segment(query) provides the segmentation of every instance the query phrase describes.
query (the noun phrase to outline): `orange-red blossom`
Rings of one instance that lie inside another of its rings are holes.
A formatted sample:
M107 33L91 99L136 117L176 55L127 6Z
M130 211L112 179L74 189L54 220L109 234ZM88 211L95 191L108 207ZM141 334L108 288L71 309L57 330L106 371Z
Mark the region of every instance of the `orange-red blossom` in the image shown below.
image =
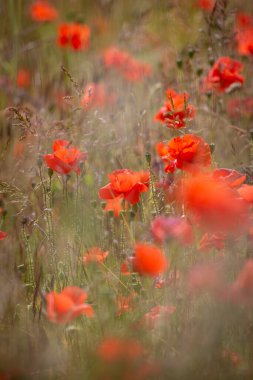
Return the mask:
M87 299L87 294L80 287L70 286L63 289L63 292L59 293L52 291L46 295L47 307L47 319L54 323L64 324L70 322L74 319L80 315L85 315L88 317L93 317L94 313L92 306L83 302Z
M149 172L134 172L128 169L121 169L115 171L108 175L110 183L103 187L99 191L99 195L101 199L106 200L112 200L118 197L122 197L132 205L138 203L140 199L140 194L147 191L149 186Z

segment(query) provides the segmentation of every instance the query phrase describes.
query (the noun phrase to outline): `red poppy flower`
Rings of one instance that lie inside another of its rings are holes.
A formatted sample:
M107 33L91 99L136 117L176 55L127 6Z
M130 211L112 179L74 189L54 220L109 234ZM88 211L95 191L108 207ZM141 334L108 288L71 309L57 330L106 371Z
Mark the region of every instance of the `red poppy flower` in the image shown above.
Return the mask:
M58 18L58 12L56 8L51 5L45 0L43 1L40 0L36 1L31 5L30 10L31 16L33 20L38 22L53 21Z
M128 262L126 261L124 261L121 265L120 271L121 275L127 276L131 275L131 271L130 271Z
M80 168L80 164L85 161L87 157L87 153L78 151L80 150L75 147L71 147L71 143L66 140L55 140L53 147L53 154L48 154L43 157L48 167L54 171L60 174L68 174L72 170L78 174L81 172Z
M130 57L129 53L126 52L121 50L116 47L110 47L104 52L103 57L104 63L107 68L111 67L120 69L126 65L130 58Z
M159 216L152 221L151 227L151 231L153 236L157 241L162 243L168 238L173 238L177 240L184 245L188 245L193 243L193 237L194 239L192 227L186 219L178 217L171 217Z
M70 322L77 317L82 314L88 317L92 317L94 313L93 308L88 304L83 303L87 299L87 295L80 287L71 286L67 287L59 294L54 291L52 291L46 295L47 307L47 319L54 323L58 323L62 324Z
M242 117L247 118L251 118L253 115L253 98L252 97L248 97L240 99L238 98L228 100L227 111L230 117L234 119L238 119Z
M244 66L238 61L234 60L229 57L220 57L215 63L209 72L207 76L204 81L203 87L204 91L210 90L214 90L220 93L226 92L227 93L234 89L234 88L241 87L244 82L244 77L240 74Z
M237 45L238 53L242 55L252 55L253 53L253 17L250 15L243 13L238 13L236 17L236 26L235 28Z
M0 241L6 239L8 235L6 232L2 231L0 231Z
M92 247L84 254L83 259L83 263L86 264L90 263L91 262L95 262L100 263L104 261L108 255L109 253L108 251L104 252L98 247Z
M138 243L135 247L135 255L133 261L133 267L135 271L142 275L152 276L154 277L166 271L169 266L169 263L163 251L153 245L145 243Z
M190 104L188 104L189 94L185 92L180 94L175 92L174 90L168 89L166 92L167 100L164 105L155 116L154 120L159 121L166 125L169 128L175 129L179 129L185 127L186 121L191 119L195 116L196 110L194 106Z
M237 188L242 185L245 181L247 176L233 169L221 168L218 169L215 169L213 172L213 178L216 179L224 181L229 187L233 188Z
M245 201L240 196L236 190L227 185L225 181L213 177L212 173L202 174L203 173L191 177L185 178L179 183L176 192L176 198L185 208L189 215L194 218L195 223L198 223L205 227L210 229L214 232L220 232L224 233L229 231L231 232L237 230L238 234L238 227L243 228L247 225L249 214L249 207Z
M59 46L64 47L70 47L74 50L88 49L89 45L90 33L90 29L87 25L83 24L80 24L72 23L70 24L61 24L58 29L58 42Z
M152 73L152 69L150 65L149 64L140 62L132 58L128 63L128 64L123 71L123 77L129 81L132 82L138 82L151 75Z
M239 354L235 352L231 351L227 349L224 349L222 353L222 357L227 360L231 362L234 367L236 367L240 366L241 362L241 358Z
M99 358L108 363L113 363L118 361L131 362L137 360L143 356L144 351L142 346L137 340L131 339L125 340L121 338L114 337L108 338L103 341L99 346L97 352Z
M104 211L111 211L113 212L115 217L119 217L120 213L123 209L122 204L123 200L123 196L121 195L117 197L114 197L116 198L106 200L106 205L104 209Z
M17 74L16 82L18 87L23 88L28 88L30 86L31 82L31 74L29 70L27 69L20 69Z
M92 108L101 108L101 109L107 106L114 104L116 101L116 97L112 94L108 92L106 88L104 83L90 83L86 85L84 90L84 94L81 100L81 106L88 110Z
M110 183L99 190L99 195L101 199L108 200L121 196L132 205L139 202L140 197L140 193L147 191L149 186L149 172L134 172L130 170L126 169L121 169L113 172L108 176L110 181Z
M198 6L202 9L206 11L212 11L215 3L215 0L198 0Z
M241 29L247 29L249 27L253 26L253 19L252 15L247 14L242 12L238 12L236 15L236 30Z
M152 69L149 64L140 62L131 56L128 52L121 50L116 47L111 47L105 51L103 57L105 66L109 68L113 68L118 70L126 80L137 82L142 80L146 77L152 75Z
M236 37L238 53L241 55L253 55L253 27L249 27L248 29L244 29L237 32Z
M176 137L169 141L167 145L162 143L158 143L156 147L158 153L162 158L167 165L165 168L165 172L174 172L175 168L190 172L195 172L203 168L211 165L211 152L209 146L201 137L191 134L181 137Z
M245 184L238 189L238 192L243 199L248 202L251 203L253 202L253 185L249 185Z

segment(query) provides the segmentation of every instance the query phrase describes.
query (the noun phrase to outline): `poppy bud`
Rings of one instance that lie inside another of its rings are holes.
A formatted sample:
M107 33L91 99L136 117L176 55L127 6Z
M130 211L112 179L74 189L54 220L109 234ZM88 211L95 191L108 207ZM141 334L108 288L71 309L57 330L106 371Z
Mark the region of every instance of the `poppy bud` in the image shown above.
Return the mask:
M150 152L146 152L145 156L146 158L147 163L150 165L151 161L151 153Z
M211 153L212 155L215 149L215 143L210 143L209 145Z
M178 58L176 61L177 67L180 69L182 69L183 65L183 62L181 58Z
M50 178L53 176L53 170L50 168L48 168L48 174Z
M135 213L132 209L129 213L131 219L133 220L134 219L136 214Z
M37 159L37 164L40 169L42 167L43 159L44 158L40 157Z
M108 214L110 218L113 218L114 215L114 211L112 210L108 210Z
M97 201L95 200L91 200L91 204L95 209L97 206Z
M196 51L194 48L189 48L188 51L188 55L191 60L194 56Z
M196 74L199 78L201 76L203 72L203 68L199 67L198 69L197 67Z
M25 271L25 265L23 264L21 264L17 266L17 268L20 273L24 273Z

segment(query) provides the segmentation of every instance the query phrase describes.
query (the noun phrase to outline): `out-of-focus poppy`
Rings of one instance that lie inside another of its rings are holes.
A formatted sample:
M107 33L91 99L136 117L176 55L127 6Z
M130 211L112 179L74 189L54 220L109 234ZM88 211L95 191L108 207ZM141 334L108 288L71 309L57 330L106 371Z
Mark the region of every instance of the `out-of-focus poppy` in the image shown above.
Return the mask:
M31 75L30 70L26 69L19 69L17 74L16 83L19 88L28 88L30 86L31 82Z
M86 85L84 90L84 94L81 100L81 105L84 109L88 110L94 108L101 108L101 109L110 105L113 105L116 101L116 96L108 92L104 83L90 83Z
M214 64L207 76L204 80L203 87L204 92L208 90L213 90L219 93L228 93L234 89L242 86L244 82L244 78L241 74L243 67L242 63L236 60L234 60L229 57L220 57Z
M194 237L192 227L188 221L184 218L176 217L171 217L159 216L152 221L151 227L151 231L153 236L157 241L162 243L168 238L173 238L179 241L180 244L187 245L192 244Z
M0 231L0 241L6 239L8 235L6 232L2 231Z
M206 11L210 11L209 12L213 10L215 4L215 0L198 0L198 4L199 8L200 8Z
M58 42L59 46L64 47L69 47L73 49L74 50L80 50L87 49L89 46L90 34L90 29L87 25L74 23L68 24L64 23L66 24L61 24L58 29Z
M169 266L169 262L166 257L163 251L155 246L151 244L143 243L138 243L135 247L135 254L133 260L133 266L134 270L140 274L149 276L154 277L159 275L166 271Z
M242 185L245 181L246 179L246 175L239 172L233 169L222 168L218 168L213 171L213 178L216 179L224 181L230 188L237 188Z
M101 199L108 200L121 196L132 205L139 202L140 197L140 193L147 191L149 186L149 172L134 172L130 170L126 169L121 169L115 171L108 175L110 183L103 187L99 191L99 195Z
M168 89L166 92L167 100L162 108L158 112L155 116L154 120L159 121L166 125L169 128L175 129L179 129L185 127L187 120L191 120L196 115L196 110L194 106L188 103L189 95L187 92L181 93L176 93L173 89Z
M152 75L152 69L150 65L146 63L141 62L132 57L128 52L121 50L116 47L110 47L104 52L103 57L104 63L107 68L113 68L118 70L122 75L126 79L133 82L137 82L142 80L146 77Z
M247 98L238 99L240 98L231 99L228 101L227 110L229 116L234 119L243 118L251 118L253 115L253 98L251 97L245 97Z
M236 36L235 36L237 43L237 49L239 54L242 55L252 55L253 53L253 17L250 15L243 13L238 13L236 16L236 21L235 30Z
M45 0L40 0L36 1L31 5L30 10L31 17L34 21L39 22L53 21L57 19L58 17L58 13L57 9L50 4Z
M72 147L70 142L66 140L55 140L53 147L53 154L48 154L44 156L44 160L49 168L58 173L63 175L67 174L72 170L78 174L81 172L80 168L80 164L86 160L87 156L87 152L80 152L78 148Z
M222 352L222 357L225 359L230 361L234 367L239 367L241 363L241 358L239 354L235 352L231 351L227 349L224 349Z
M51 322L56 323L62 324L70 322L74 319L80 315L85 315L88 317L93 317L94 313L92 306L83 302L87 299L87 295L81 288L73 286L65 287L62 292L58 294L54 291L52 291L46 295L47 307L47 317Z
M249 206L245 200L241 198L238 192L227 185L225 181L213 177L212 172L208 173L200 174L182 179L178 184L178 186L175 191L177 201L184 205L187 216L193 218L195 223L197 223L211 232L220 232L224 233L238 231L246 227L248 223L249 211Z
M141 344L137 340L131 339L125 339L114 337L110 338L106 338L99 346L97 352L99 358L108 363L112 363L120 361L125 361L129 362L134 361L139 359L143 356L144 350Z
M124 261L121 265L120 271L121 275L126 276L127 276L131 275L131 271L129 265L130 264L126 261Z
M211 165L211 155L210 146L200 137L192 134L188 134L181 137L176 137L172 139L166 144L162 143L158 143L156 147L158 153L166 164L165 172L174 172L176 168L186 171L190 172L194 172L198 171L204 167L207 167Z
M107 251L103 252L99 247L92 247L84 254L83 259L83 263L86 264L90 263L91 262L95 262L100 263L104 261L108 255L110 253Z
M248 202L251 203L253 202L253 185L251 185L243 184L238 190L238 192L243 199Z

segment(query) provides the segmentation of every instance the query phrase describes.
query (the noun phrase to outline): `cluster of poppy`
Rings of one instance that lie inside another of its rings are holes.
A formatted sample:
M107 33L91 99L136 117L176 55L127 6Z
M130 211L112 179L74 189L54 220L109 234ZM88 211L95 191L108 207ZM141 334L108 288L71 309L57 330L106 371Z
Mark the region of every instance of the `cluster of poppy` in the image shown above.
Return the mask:
M57 9L50 4L45 0L38 0L31 4L30 11L31 17L34 21L39 22L50 22L56 20L58 17L58 13Z
M241 55L253 55L253 17L249 15L243 13L239 13L236 18L236 29L235 27L237 45L238 53Z
M114 104L116 101L116 96L108 91L104 83L93 83L93 82L87 84L84 89L84 94L82 98L81 99L81 105L84 109L89 110L93 108L99 108L101 109Z
M231 59L230 57L220 57L214 64L207 75L203 82L203 91L215 91L218 93L228 93L237 88L242 86L244 82L244 79L241 73L243 69L243 65L239 61Z
M128 52L121 50L116 47L109 47L104 53L103 57L104 63L107 68L113 68L119 71L125 79L133 82L137 82L142 80L146 77L150 76L152 73L152 68L149 64L140 62L131 56Z
M74 50L80 50L87 49L89 46L90 34L90 29L87 25L83 24L73 23L64 23L59 26L58 31L58 37L57 39L59 46L64 47L69 47Z
M189 95L187 92L181 93L176 93L173 89L168 89L166 92L167 100L162 108L158 112L155 116L155 121L159 121L166 125L168 128L177 129L185 127L186 121L194 118L196 111L195 107L188 103Z
M53 154L44 155L44 159L48 167L54 171L62 175L69 174L72 170L78 174L82 173L81 172L81 164L86 160L87 156L87 152L80 152L78 148L72 146L71 142L64 140L55 140L53 144Z

